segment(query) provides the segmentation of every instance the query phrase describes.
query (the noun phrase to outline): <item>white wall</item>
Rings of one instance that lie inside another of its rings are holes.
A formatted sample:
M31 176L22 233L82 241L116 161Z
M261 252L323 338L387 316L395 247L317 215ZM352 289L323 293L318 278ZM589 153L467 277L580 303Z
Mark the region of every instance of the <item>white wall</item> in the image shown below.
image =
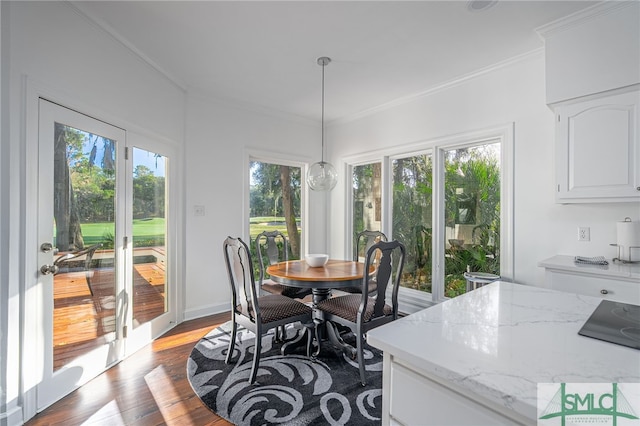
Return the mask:
M24 306L25 289L32 285L35 275L33 266L37 245L30 240L35 222L37 201L34 183L37 176L33 139L30 135L37 134L37 97L42 94L51 100L124 128L129 141L139 138L152 138L179 148L184 136L184 91L135 55L119 41L98 27L67 2L2 2L2 158L2 243L8 242L8 250L0 250L2 267L0 301L0 312L8 321L1 321L0 377L6 386L0 396L0 424L15 424L21 419L25 401L20 399L21 357L28 355L34 337L22 334L21 320L33 316L33 306ZM26 392L32 391L32 383L22 383ZM30 362L24 361L28 371Z
M0 160L0 361L9 358L9 343L16 344L16 338L18 330L16 326L9 327L9 293L17 286L9 284L9 243L10 239L9 198L10 167L9 156L9 129L7 125L9 116L9 100L8 61L9 53L8 12L4 2L0 2ZM14 423L21 418L17 400L13 397L7 396L17 391L16 375L7 372L5 362L0 362L0 425Z
M222 243L227 236L240 237L248 244L248 211L246 207L245 191L248 186L248 154L257 152L294 161L307 162L317 161L315 155L320 156L320 129L319 124L246 109L190 94L187 107L187 137L185 157L186 201L186 244L185 255L186 275L185 318L192 318L228 310L230 294L227 273L223 260ZM302 225L307 232L303 237L311 249L324 249L325 238L319 238L324 232L324 200L316 194L309 194L311 198L307 224ZM194 216L194 209L196 205L205 207L205 216Z
M545 105L544 54L540 51L505 66L432 92L405 104L390 108L362 118L332 125L328 132L328 142L331 161L339 162L342 157L355 155L389 147L396 147L515 122L515 202L514 223L515 254L514 277L517 282L542 286L544 276L542 268L537 267L537 262L554 255L560 254L615 257L617 251L608 244L616 242L615 222L630 216L633 220L640 220L640 205L636 203L559 205L554 202L554 113ZM331 252L342 252L344 245L341 237L344 233L344 175L331 197ZM591 230L591 242L577 242L577 226L589 226Z

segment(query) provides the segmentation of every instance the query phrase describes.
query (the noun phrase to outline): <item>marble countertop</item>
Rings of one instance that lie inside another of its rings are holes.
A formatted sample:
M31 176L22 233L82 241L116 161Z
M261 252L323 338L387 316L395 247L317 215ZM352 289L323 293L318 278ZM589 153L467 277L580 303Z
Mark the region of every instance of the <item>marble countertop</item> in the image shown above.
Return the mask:
M455 384L469 394L483 397L533 420L537 418L536 398L538 383L585 383L640 382L640 351L630 348L578 335L579 330L600 302L598 298L503 282L496 282L423 310L368 332L367 339L368 343L430 374Z
M624 264L619 262L613 262L612 259L608 259L609 265L589 265L577 264L573 261L575 256L565 255L557 255L538 263L538 266L549 269L565 271L573 273L581 273L597 275L605 277L640 279L640 263L629 264L631 263Z

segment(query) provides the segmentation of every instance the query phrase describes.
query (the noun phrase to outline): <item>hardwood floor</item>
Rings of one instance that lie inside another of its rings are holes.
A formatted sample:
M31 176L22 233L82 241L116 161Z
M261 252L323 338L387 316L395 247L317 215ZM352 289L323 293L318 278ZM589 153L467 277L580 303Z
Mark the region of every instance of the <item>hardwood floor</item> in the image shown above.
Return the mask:
M182 323L153 342L45 410L26 423L27 426L44 425L168 425L206 425L227 426L231 424L210 411L193 392L187 378L186 362L196 342L213 328L230 319L230 313L225 313L189 321Z

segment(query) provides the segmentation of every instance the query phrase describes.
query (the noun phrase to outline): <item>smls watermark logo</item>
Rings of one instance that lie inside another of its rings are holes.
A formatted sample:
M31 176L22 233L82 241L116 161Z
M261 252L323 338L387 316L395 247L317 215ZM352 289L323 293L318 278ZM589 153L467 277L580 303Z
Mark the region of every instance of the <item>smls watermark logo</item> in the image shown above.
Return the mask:
M638 415L640 411L640 383L540 383L538 387L538 425L562 425L611 425L615 426L640 425L640 419Z

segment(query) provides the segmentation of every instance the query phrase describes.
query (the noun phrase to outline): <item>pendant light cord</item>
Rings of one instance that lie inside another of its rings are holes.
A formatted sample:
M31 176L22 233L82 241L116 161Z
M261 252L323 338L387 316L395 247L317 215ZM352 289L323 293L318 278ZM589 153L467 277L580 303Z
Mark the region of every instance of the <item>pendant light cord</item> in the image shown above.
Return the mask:
M325 80L324 73L326 64L323 61L322 68L322 84L321 105L322 105L321 110L321 137L322 145L321 160L323 164L324 162L324 94L325 90L324 87L324 78Z

